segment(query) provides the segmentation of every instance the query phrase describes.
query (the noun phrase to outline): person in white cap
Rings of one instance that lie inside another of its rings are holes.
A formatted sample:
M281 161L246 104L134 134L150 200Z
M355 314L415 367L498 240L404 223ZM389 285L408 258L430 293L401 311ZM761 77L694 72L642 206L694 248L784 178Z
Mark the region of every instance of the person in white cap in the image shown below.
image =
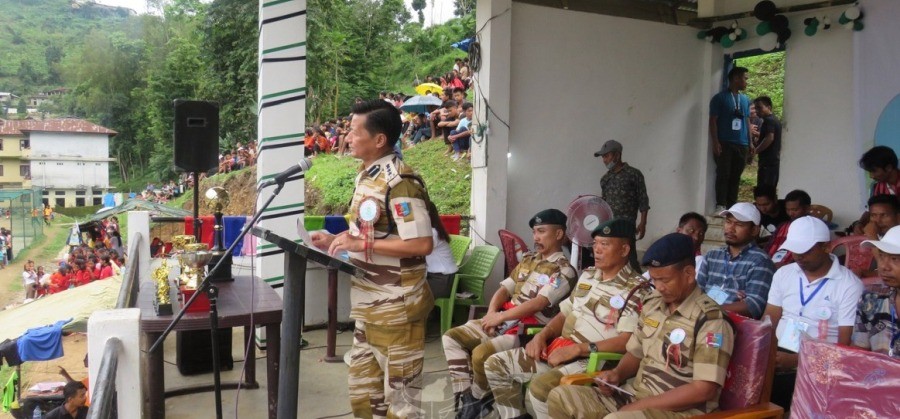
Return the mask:
M894 226L879 240L868 240L863 242L862 246L878 248L876 255L878 277L883 281L883 286L870 288L863 293L858 303L856 323L852 337L853 345L896 358L900 358L900 321L897 314L900 306L900 251L900 226Z
M778 269L774 275L765 312L776 327L779 350L776 356L776 372L772 394L772 402L788 410L793 394L801 335L806 334L813 338L844 345L850 345L856 318L856 308L864 287L860 279L848 269L840 264L836 256L829 253L830 230L823 221L810 215L793 220L786 239L780 247L793 253L795 262Z
M706 262L700 266L697 275L697 283L709 297L721 305L724 309L757 319L761 317L766 305L766 301L775 268L767 253L757 246L756 239L759 235L761 214L752 203L741 202L734 204L731 208L720 213L725 219L723 230L726 246L708 251L705 257Z

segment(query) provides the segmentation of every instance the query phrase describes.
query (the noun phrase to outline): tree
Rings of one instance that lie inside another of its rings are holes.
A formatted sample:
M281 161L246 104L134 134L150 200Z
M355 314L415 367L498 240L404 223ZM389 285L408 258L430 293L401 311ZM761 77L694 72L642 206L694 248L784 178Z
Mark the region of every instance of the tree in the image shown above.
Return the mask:
M413 9L417 12L419 21L420 24L424 25L424 15L423 11L427 4L425 0L413 0L411 5Z
M454 15L460 17L466 16L471 14L474 10L475 4L475 0L454 0Z
M27 104L24 98L20 98L17 107L17 113L20 119L25 119L27 116L28 111L27 106Z

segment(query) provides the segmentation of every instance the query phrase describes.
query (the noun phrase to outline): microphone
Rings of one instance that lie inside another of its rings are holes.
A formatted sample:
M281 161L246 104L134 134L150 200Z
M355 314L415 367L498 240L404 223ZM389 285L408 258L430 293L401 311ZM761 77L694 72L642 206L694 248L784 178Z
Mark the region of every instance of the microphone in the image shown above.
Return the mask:
M291 177L309 170L312 165L312 161L308 158L303 158L299 163L286 169L271 179L266 180L260 184L258 190L259 190L272 185L282 185Z

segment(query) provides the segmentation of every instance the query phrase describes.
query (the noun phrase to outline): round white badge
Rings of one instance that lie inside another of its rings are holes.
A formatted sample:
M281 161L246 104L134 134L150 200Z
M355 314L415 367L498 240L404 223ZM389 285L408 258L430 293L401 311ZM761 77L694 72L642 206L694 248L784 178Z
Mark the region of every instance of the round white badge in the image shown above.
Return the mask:
M599 218L595 215L589 215L584 218L583 223L584 227L589 231L593 231L600 223Z
M625 302L624 298L618 295L611 297L610 304L611 306L616 309L621 309L625 306Z
M817 310L817 312L818 316L820 320L827 320L831 318L832 312L830 308L826 307L823 307Z
M672 344L679 344L683 342L686 336L685 332L682 328L677 328L672 331L669 336L669 339Z
M359 211L359 215L360 219L364 222L374 222L378 215L378 207L377 203L373 200L365 200L360 204Z
M541 274L538 278L538 282L541 286L546 285L550 283L550 278L549 276L545 274Z

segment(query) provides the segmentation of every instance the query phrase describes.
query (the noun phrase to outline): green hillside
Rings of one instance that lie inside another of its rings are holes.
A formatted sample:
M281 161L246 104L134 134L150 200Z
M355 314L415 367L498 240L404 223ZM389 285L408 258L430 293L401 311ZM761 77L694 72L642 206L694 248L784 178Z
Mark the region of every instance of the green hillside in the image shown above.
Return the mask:
M22 96L63 86L61 62L73 46L80 45L87 34L93 31L118 31L131 15L129 9L100 6L69 0L0 0L0 91L7 91Z

